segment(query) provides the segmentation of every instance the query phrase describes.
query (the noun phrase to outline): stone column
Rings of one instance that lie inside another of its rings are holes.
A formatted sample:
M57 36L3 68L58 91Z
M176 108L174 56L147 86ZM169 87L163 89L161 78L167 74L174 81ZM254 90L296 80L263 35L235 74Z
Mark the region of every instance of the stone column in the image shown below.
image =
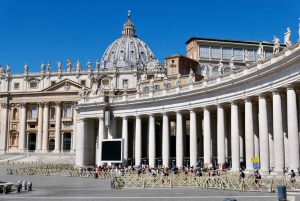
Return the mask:
M240 157L239 150L239 136L238 117L238 105L237 101L233 101L232 103L231 101L231 135L232 159L232 171L238 171L240 163L239 162L239 155Z
M274 145L273 128L273 115L272 106L272 102L269 98L267 101L267 107L268 127L269 143L269 153L270 163L270 167L274 167L275 166L274 157Z
M38 142L37 142L38 144L37 149L38 151L42 149L42 135L43 119L43 103L40 102L38 106L39 110L38 108Z
M295 171L299 166L299 139L298 132L297 111L297 105L296 94L293 86L289 85L288 87L287 85L287 108L288 122L287 120L288 125L289 143L289 153L290 163L289 167Z
M61 141L60 136L61 138L60 133L61 135L60 131L61 115L61 104L60 102L56 102L56 116L55 114L56 118L55 131L55 148L53 152L55 153L59 153L60 151L60 149Z
M246 144L245 142L246 152L246 170L251 171L253 168L251 161L251 157L252 159L254 156L254 146L253 121L252 102L253 101L249 98L246 98L245 101L245 138Z
M242 107L239 107L238 111L239 123L238 121L239 127L239 133L240 137L239 135L240 149L240 160L244 162L245 164L245 158L244 153L245 147L244 149L245 139L244 125L244 121L243 108Z
M153 114L149 114L149 167L153 167L154 169L155 165L156 150L155 141L156 141L155 136L155 118Z
M163 113L163 127L162 144L162 152L163 154L162 159L162 163L163 167L168 167L169 165L169 156L170 156L169 152L170 148L170 144L169 127L169 119L168 115L169 114Z
M276 156L275 163L275 167L274 171L278 172L282 172L282 168L285 166L284 161L284 148L283 144L284 140L283 134L282 117L282 111L281 98L278 90L274 90L273 93L273 123L274 143L274 156Z
M65 133L61 132L61 138L60 149L62 153L64 150L63 144L64 140L64 134Z
M225 163L225 130L224 113L224 108L223 104L218 104L217 109L217 147L218 163L221 164Z
M46 102L44 104L44 116L43 120L44 118L43 127L43 141L42 148L43 152L47 152L48 148L48 133L49 117L49 104L50 103Z
M77 111L78 110L74 109L74 107L76 103L73 103L73 107L72 105L73 111L73 132L71 136L72 140L72 151L75 151L76 149L76 142L77 126Z
M211 125L210 127L211 121L210 114L210 110L209 106L207 106L203 108L204 112L203 114L204 122L204 129L203 127L204 133L203 139L204 147L204 163L211 163Z
M135 130L136 128L135 135L135 164L136 166L140 164L141 164L142 160L141 162L142 154L142 141L141 124L141 120L140 116L137 115L136 118L136 126Z
M86 119L80 118L77 123L77 128L78 132L76 142L77 140L76 149L76 165L79 166L88 165L84 163L86 162L85 155L85 129L87 122L86 124Z
M2 154L6 153L7 149L7 131L8 109L7 111L8 104L6 103L1 103L2 110L1 111L1 125L0 142L0 154Z
M268 171L269 163L269 136L268 131L267 112L267 104L266 99L264 94L260 94L259 97L259 124L260 150L260 163L261 167L260 171L264 171L266 172Z
M24 150L26 145L25 146L26 142L26 103L21 103L21 116L20 125L19 142L19 148L17 149L21 150Z
M101 162L102 158L102 140L105 139L104 134L105 125L104 124L104 118L105 117L101 116L99 118L99 123L98 138L98 158L97 156L98 160L97 163L98 166L103 165L102 160Z
M176 114L176 164L178 167L179 168L183 166L183 127L182 122L183 124L182 113L179 111L177 111Z
M122 126L122 137L124 140L124 157L123 164L127 164L128 160L128 121L127 117L123 117Z
M196 113L194 109L191 109L190 112L190 166L192 166L196 167L197 155L197 130L196 117Z
M254 140L254 155L255 157L259 157L260 156L259 152L260 154L259 145L259 133L258 116L258 107L257 103L253 103L253 124Z
M286 94L281 94L282 112L282 125L283 129L284 143L284 161L285 167L289 167L290 162L289 157L289 138L287 122L287 101Z

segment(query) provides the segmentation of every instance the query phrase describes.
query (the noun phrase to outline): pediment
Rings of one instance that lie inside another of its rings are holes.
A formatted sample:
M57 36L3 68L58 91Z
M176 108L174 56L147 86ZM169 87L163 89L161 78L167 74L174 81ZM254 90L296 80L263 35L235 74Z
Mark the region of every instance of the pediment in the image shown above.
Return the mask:
M48 92L78 92L83 86L86 90L90 89L88 87L84 86L73 81L68 79L65 79L61 81L52 86L49 87L41 91Z

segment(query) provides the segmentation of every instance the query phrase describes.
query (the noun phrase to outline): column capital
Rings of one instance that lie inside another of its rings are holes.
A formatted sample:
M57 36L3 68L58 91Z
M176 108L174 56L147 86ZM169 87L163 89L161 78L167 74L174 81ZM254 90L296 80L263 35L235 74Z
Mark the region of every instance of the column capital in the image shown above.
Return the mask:
M263 93L259 93L261 94L258 94L258 98L261 99L266 99L267 94Z
M98 119L104 119L104 117L102 116L98 116Z
M123 120L127 120L128 118L128 116L123 116L122 118Z
M253 101L254 100L250 97L246 96L245 98L244 96L244 101L245 103L248 102L252 103Z
M63 102L57 101L55 102L53 102L53 104L56 108L61 106L61 103Z
M1 103L1 107L3 108L7 108L8 106L8 104L6 103Z
M165 116L169 116L168 112L165 111L161 113L163 114L161 115Z
M286 88L286 90L294 90L294 88L295 86L291 84L289 84L285 86Z
M218 103L217 106L217 108L222 108L223 109L225 104L223 103Z
M43 103L44 107L44 108L48 108L49 106L49 102L45 102Z
M236 100L232 100L234 101L230 101L232 107L233 106L237 106L238 105L238 101Z
M196 109L195 108L191 108L189 109L190 113L196 113Z
M209 111L210 110L210 106L204 106L203 109L205 111Z
M175 110L176 114L182 114L183 110Z
M23 102L21 103L20 104L21 109L22 108L26 108L26 106L27 104Z
M44 105L43 102L38 102L38 106L39 108L43 108Z
M141 119L141 118L140 114L137 114L135 115L136 119Z
M273 89L272 92L273 95L280 95L280 91L277 89Z

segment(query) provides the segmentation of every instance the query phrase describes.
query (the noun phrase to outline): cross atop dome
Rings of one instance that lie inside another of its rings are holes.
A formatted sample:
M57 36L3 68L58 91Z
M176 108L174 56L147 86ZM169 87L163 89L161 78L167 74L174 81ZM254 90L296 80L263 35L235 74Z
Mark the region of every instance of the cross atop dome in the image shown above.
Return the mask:
M128 18L126 23L124 24L122 32L122 36L126 35L129 36L138 37L135 34L135 30L134 25L131 21L130 16L131 18L131 13L130 15L131 11L129 9L128 12Z

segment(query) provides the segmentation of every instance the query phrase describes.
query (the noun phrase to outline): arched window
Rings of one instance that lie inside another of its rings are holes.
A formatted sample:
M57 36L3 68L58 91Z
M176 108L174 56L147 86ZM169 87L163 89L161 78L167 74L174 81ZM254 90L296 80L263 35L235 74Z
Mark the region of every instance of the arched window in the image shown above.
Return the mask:
M55 118L56 116L56 112L55 107L52 107L51 110L51 118Z
M171 87L171 83L167 83L167 88L170 88Z
M13 119L18 119L18 112L17 108L14 108L13 111Z
M213 68L212 77L217 77L218 75L218 66L214 66Z
M71 118L71 106L67 106L66 109L66 118Z
M224 70L224 74L230 73L231 70L230 67L225 67Z
M147 86L144 87L144 92L145 92L149 91L149 87Z
M37 118L37 108L35 107L34 106L31 110L31 118Z

